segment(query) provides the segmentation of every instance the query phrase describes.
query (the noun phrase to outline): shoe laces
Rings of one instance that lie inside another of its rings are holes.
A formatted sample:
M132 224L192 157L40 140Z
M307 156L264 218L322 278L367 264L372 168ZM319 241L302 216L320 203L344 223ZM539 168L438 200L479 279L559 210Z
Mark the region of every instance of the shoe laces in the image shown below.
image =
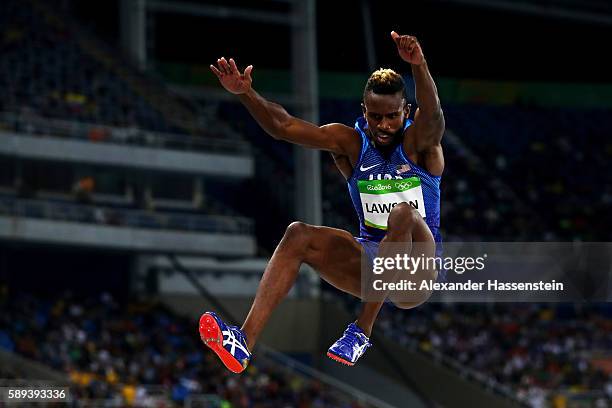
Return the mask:
M365 342L369 348L371 344L369 340L365 334L356 333L348 329L344 332L344 335L339 339L339 343L347 346L352 348L355 342L362 344Z
M242 330L237 326L231 326L229 325L227 326L230 331L234 333L235 337L237 337L240 341L245 343L246 345L247 340L246 336Z

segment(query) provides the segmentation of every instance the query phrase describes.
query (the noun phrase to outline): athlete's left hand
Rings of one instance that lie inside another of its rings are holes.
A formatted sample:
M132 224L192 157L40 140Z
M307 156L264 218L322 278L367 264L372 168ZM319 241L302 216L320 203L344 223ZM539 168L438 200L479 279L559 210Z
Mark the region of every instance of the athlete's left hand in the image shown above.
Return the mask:
M416 37L407 35L400 35L393 30L390 35L396 44L400 57L405 61L411 64L416 65L422 65L425 61L424 55L421 47Z

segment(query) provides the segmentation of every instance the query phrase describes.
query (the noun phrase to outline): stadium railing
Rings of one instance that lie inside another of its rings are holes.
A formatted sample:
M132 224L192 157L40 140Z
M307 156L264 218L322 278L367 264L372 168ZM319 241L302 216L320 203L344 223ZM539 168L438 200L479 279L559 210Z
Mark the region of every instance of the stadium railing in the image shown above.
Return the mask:
M252 234L254 230L254 224L251 219L235 216L209 215L191 215L166 213L157 213L140 210L102 207L79 204L57 203L46 201L27 199L18 199L10 197L0 197L0 214L16 216L108 225L137 227L155 229L212 232L245 233Z
M163 133L151 131L135 127L115 127L91 123L86 123L57 119L51 119L32 114L18 114L10 112L0 112L0 128L18 133L41 136L63 137L101 143L110 143L124 145L134 145L162 149L231 153L244 155L251 154L250 144L234 137L208 136L197 136Z

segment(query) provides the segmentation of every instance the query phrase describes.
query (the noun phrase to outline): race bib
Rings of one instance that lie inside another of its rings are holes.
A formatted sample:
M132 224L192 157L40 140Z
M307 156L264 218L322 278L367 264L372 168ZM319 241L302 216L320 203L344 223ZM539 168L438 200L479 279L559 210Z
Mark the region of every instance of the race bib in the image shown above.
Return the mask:
M399 203L406 202L417 210L424 219L426 215L420 177L414 176L409 178L397 180L358 180L358 187L360 194L364 216L364 221L367 226L385 230L387 229L387 219L392 209Z

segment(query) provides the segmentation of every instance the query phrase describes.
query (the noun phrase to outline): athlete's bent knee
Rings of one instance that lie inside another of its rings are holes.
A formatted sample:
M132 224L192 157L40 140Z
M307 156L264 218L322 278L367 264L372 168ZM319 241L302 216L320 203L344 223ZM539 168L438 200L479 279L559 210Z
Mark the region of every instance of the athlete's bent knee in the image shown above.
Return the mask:
M389 232L397 232L401 233L410 231L422 218L417 209L416 209L407 203L403 202L396 205L390 212L388 220L388 228Z
M289 225L286 230L285 235L298 236L304 235L304 234L308 233L311 227L311 226L303 222L299 221L295 221L290 224Z
M287 228L284 235L283 240L286 244L293 244L299 247L305 248L309 242L312 230L312 226L302 222L297 221L291 223Z

